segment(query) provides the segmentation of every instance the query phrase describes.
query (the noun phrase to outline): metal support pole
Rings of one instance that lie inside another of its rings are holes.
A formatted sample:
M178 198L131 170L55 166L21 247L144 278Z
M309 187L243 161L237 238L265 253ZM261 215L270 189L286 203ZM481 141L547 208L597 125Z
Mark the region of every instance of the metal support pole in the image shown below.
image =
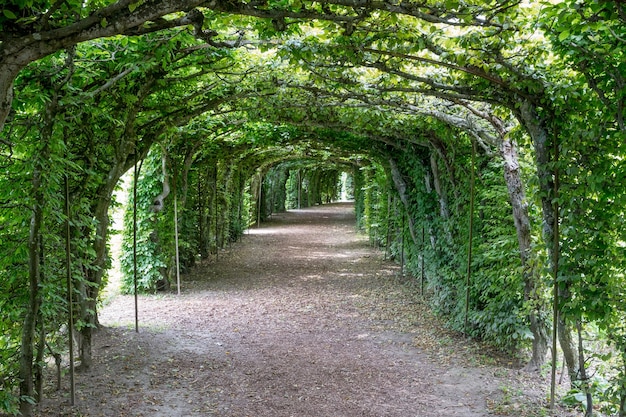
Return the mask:
M217 161L215 165L214 178L214 205L215 227L216 259L216 263L219 259L219 230L218 219L219 221L218 212L218 199L217 184L218 170Z
M425 276L424 272L425 268L425 226L422 220L422 240L421 238L422 246L421 266L420 287L420 293L423 298L424 295L424 284Z
M405 240L404 236L405 230L405 223L406 215L408 214L404 213L402 217L401 238L401 277L404 277L404 265L405 261L404 257L405 253Z
M465 305L464 332L467 337L468 324L469 300L471 277L472 248L473 234L474 203L475 185L475 145L472 140L471 161L470 192L469 228L468 247L467 272L466 282Z
M559 156L558 135L554 134L554 176L553 203L554 207L553 242L553 257L552 261L553 271L553 308L552 347L551 376L550 403L550 409L554 410L555 406L556 388L557 347L559 312L559 287L558 278L559 270L558 266L560 254L559 232L559 205L558 201L559 193L559 167L558 169Z
M70 387L70 405L75 405L75 380L74 357L74 347L73 302L73 290L71 264L70 213L69 188L69 182L68 177L66 174L64 179L65 191L65 211L66 219L65 223L66 233L66 283L67 291L68 313L68 326L69 348L69 365Z
M261 218L261 214L262 194L262 187L263 177L260 171L259 174L259 185L258 190L257 211L257 227L260 227Z
M138 309L138 285L137 262L137 187L139 171L138 169L136 155L137 150L135 149L134 179L133 182L133 274L134 296L135 322L135 330L138 334L139 330Z
M176 275L177 279L177 294L179 295L181 294L180 283L180 273L179 250L179 244L178 221L177 198L177 194L175 190L174 197L174 217L175 239Z

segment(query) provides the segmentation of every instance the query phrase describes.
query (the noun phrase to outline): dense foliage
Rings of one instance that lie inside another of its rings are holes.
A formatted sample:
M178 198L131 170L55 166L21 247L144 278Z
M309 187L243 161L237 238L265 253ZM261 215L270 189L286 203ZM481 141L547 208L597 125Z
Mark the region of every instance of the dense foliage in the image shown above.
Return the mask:
M200 1L0 1L0 220L0 411L28 416L41 394L45 358L66 352L68 327L77 329L80 367L91 367L92 330L98 325L96 308L109 271L109 215L121 177L136 170L124 217L123 290L133 293L137 274L139 291L167 290L174 281L177 248L182 272L237 240L245 229L279 211L326 203L347 195L354 199L358 226L370 236L370 241L401 264L406 275L419 282L418 290L451 327L511 353L528 355L528 371L543 367L551 338L556 336L572 383L571 402L582 401L588 415L599 409L606 414L626 416L625 227L626 6L620 1L386 1L374 2L334 1L206 2Z

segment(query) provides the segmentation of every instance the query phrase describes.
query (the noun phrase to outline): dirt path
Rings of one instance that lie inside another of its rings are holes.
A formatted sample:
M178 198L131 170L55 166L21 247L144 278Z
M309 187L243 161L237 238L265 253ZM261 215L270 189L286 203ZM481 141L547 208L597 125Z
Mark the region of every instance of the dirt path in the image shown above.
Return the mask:
M421 305L408 296L397 281L398 268L368 246L367 241L355 233L351 205L338 204L276 215L260 229L253 229L216 262L208 263L183 277L182 296L170 294L140 297L140 333L134 333L133 297L119 296L101 310L100 321L107 327L98 333L94 369L77 377L78 404L72 409L66 405L65 394L55 394L40 407L42 416L115 416L348 417L362 416L443 417L474 417L491 415L488 410L503 406L502 395L515 384L516 372L467 360L468 347L433 328Z

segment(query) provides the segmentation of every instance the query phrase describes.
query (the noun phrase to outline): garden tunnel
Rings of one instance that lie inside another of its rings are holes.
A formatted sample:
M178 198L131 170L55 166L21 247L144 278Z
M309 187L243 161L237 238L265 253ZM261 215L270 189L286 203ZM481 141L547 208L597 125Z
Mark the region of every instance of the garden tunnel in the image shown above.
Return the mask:
M130 271L129 229L137 213L142 290L152 291L170 281L172 265L174 200L178 205L181 259L187 267L237 239L247 227L276 211L329 201L337 196L340 175L350 179L358 225L374 243L399 260L401 242L407 242L401 258L409 275L424 282L423 296L451 327L506 351L527 354L529 369L539 369L558 342L575 388L599 401L608 412L626 416L626 328L624 324L626 167L624 163L626 9L622 2L557 1L546 4L512 1L307 1L253 2L184 0L176 1L61 2L37 1L3 2L0 24L0 150L2 157L0 179L0 328L0 411L30 413L41 389L41 368L46 355L65 352L63 329L73 306L72 321L81 335L80 366L90 367L92 331L97 325L97 305L109 266L109 214L121 176L137 169L136 210L126 212L123 269ZM602 361L604 389L592 391L585 365L590 355ZM66 279L74 290L68 303Z

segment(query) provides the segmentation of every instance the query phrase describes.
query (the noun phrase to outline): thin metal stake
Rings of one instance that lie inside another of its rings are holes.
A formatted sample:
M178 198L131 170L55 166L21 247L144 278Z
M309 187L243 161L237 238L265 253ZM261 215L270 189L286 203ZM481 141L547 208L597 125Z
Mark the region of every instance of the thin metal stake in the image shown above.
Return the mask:
M218 195L217 184L218 170L217 161L215 165L214 180L214 206L215 226L215 230L216 252L216 262L219 261L219 249L220 251L219 242L219 235L218 212L218 198L217 200Z
M469 301L471 275L472 250L473 232L474 204L475 184L475 145L472 140L471 162L470 193L469 227L468 249L467 270L466 284L465 303L464 332L467 337L468 325Z
M405 240L404 236L405 230L405 219L407 214L405 212L402 217L401 239L401 277L404 277L404 266L405 258L404 260L405 244Z
M74 337L73 314L73 291L71 265L70 213L69 188L69 182L68 177L66 174L64 180L65 189L66 241L66 282L67 290L68 312L68 326L69 348L69 365L70 387L70 405L75 405L75 380L74 357L74 345L73 341Z
M420 293L423 298L424 295L424 272L425 266L424 268L425 262L425 226L423 220L422 223L422 252L421 267L420 288Z
M261 214L262 194L262 187L263 177L260 171L259 174L259 186L258 190L257 211L257 227L260 227L261 218Z
M554 197L553 202L554 206L553 243L553 312L552 345L551 379L550 400L550 409L554 410L555 406L556 388L557 344L559 313L559 287L558 278L559 270L558 266L560 254L559 231L559 205L558 201L560 184L559 181L559 170L558 166L559 158L559 153L558 136L556 133L554 136L554 185Z
M135 322L135 330L138 334L139 330L138 307L138 287L137 264L137 194L138 172L136 154L137 150L135 148L134 182L133 180L133 272L134 294Z
M174 197L174 216L175 238L175 247L176 265L177 287L177 294L179 295L181 294L180 283L180 273L179 250L179 245L178 222L177 199L177 194L175 190Z

